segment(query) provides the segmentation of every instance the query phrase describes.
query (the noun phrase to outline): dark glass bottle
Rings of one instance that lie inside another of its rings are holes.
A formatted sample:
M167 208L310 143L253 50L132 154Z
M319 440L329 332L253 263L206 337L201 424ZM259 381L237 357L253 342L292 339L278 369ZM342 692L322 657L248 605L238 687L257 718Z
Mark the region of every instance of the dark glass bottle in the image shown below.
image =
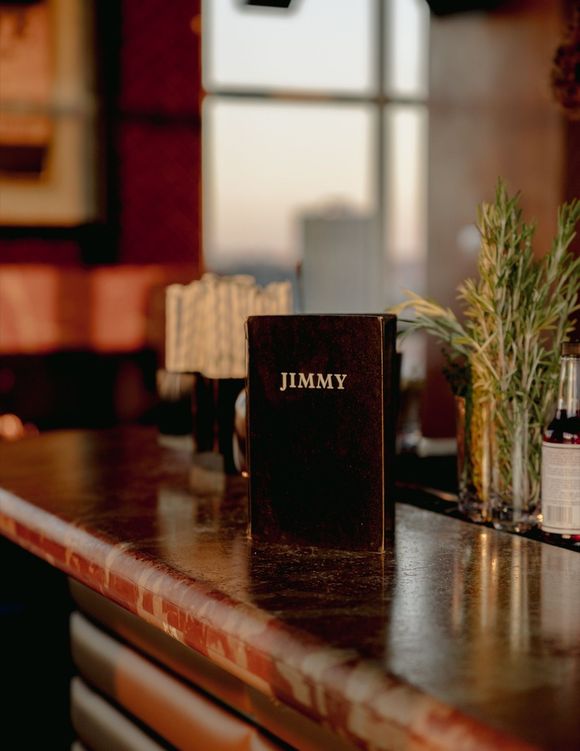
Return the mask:
M580 341L563 343L560 360L560 376L557 408L554 416L544 432L542 451L542 530L554 534L558 534L566 537L580 535Z

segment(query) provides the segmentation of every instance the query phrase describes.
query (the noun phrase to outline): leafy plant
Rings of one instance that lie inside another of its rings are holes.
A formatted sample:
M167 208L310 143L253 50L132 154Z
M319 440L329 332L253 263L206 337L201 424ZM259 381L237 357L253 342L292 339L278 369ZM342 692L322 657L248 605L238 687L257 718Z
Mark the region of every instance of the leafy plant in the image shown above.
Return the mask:
M478 210L477 223L481 238L477 279L468 279L459 286L458 295L463 304L464 321L460 323L453 311L408 291L408 299L392 310L398 314L410 308L417 314L406 333L420 328L434 335L443 343L448 355L447 372L454 375L450 380L455 393L469 394L474 408L483 403L492 406L499 473L497 485L503 493L522 493L535 503L539 497L541 431L556 393L560 347L572 329L571 315L577 309L580 284L580 261L569 250L580 215L580 201L574 200L559 208L556 234L551 249L540 260L534 257L532 243L535 227L523 221L518 194L509 197L505 183L499 179L493 204L483 203ZM524 488L516 489L514 477L518 469L513 449L517 439L527 465Z

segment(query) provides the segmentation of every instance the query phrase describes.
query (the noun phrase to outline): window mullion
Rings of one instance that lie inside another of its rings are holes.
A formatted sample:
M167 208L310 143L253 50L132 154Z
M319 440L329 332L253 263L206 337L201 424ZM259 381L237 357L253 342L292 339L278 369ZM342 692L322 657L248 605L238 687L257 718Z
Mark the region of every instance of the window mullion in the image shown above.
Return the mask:
M375 0L376 26L375 57L377 92L375 127L376 151L374 164L376 201L375 218L376 236L375 240L376 266L376 282L377 288L375 292L379 304L383 305L385 290L386 244L386 180L385 171L387 142L385 135L386 72L385 67L385 10L386 2L382 0Z

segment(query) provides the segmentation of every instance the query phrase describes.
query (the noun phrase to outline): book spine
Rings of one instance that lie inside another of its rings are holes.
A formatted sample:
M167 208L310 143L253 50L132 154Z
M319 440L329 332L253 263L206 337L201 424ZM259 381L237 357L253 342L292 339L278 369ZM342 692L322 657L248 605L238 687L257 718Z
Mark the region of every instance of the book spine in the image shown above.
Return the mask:
M383 336L382 345L383 395L382 403L383 423L383 476L384 538L388 539L393 537L395 526L394 479L395 446L399 377L399 359L396 352L396 319L392 317L382 319Z
M248 496L247 494L248 512L247 536L250 540L252 536L252 526L251 522L252 516L251 498L253 497L253 489L252 485L253 481L252 446L252 442L250 433L252 404L251 393L251 364L250 360L251 344L251 335L252 323L251 319L247 319L245 323L246 349L246 371L247 375L246 382L246 463L248 475Z

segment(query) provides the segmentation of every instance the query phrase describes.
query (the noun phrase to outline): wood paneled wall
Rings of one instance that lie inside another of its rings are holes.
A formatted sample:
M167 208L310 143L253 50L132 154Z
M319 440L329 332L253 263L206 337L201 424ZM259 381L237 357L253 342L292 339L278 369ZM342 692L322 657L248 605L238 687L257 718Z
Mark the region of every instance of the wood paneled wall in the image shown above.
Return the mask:
M99 158L104 211L100 221L80 227L65 228L19 227L0 227L0 263L45 263L61 265L188 263L198 267L201 263L201 73L200 0L124 0L112 4L94 1L95 50L100 121Z
M569 173L572 150L577 149L572 129L568 126L553 97L550 87L551 61L565 31L565 3L558 0L518 0L505 2L494 12L465 13L431 19L430 75L429 168L428 296L457 310L456 289L461 280L476 273L477 237L467 228L475 222L476 206L483 200L492 200L498 175L504 177L512 191L521 190L524 214L537 220L536 253L546 253L554 232L557 207L573 188ZM436 344L431 343L428 360L428 381L423 403L423 430L427 436L454 435L453 404L451 394L441 374L442 361Z

